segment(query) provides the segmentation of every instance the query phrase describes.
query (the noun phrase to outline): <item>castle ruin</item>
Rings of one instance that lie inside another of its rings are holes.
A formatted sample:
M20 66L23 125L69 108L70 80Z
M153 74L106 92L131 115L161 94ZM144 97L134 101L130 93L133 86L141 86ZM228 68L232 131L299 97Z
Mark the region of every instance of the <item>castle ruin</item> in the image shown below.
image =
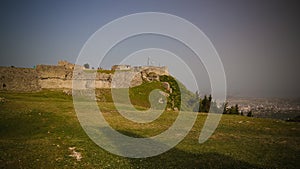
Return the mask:
M0 67L0 90L15 91L38 91L42 89L72 89L72 82L75 65L66 61L59 61L57 65L38 65L34 68L26 68L4 67ZM113 65L111 71L106 72L102 71L94 70L82 70L88 72L96 72L96 76L91 78L95 83L90 86L97 88L113 88L117 86L112 85L112 81L115 71L122 72L117 75L122 77L117 79L122 83L128 81L128 78L132 72L136 74L135 75L130 82L130 87L138 86L144 82L142 81L159 81L159 76L164 75L169 75L167 67L145 66L138 66L132 67L129 65ZM84 77L87 78L85 83L88 83L92 80L86 76Z

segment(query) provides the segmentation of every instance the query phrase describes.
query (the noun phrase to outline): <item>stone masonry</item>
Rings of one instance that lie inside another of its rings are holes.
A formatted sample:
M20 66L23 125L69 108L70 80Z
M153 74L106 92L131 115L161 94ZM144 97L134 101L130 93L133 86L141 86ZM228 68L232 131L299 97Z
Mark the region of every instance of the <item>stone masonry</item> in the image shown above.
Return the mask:
M4 67L0 67L0 90L17 91L37 91L43 89L72 89L72 84L73 72L75 65L66 61L59 61L57 65L37 65L36 68L26 68ZM115 84L126 82L130 80L130 87L138 86L144 81L158 81L160 75L169 75L167 67L143 66L133 67L126 65L113 65L111 73L105 73L97 72L95 79L94 84L90 84L91 80L94 80L93 77L85 76L86 80L86 85L91 85L91 87L100 88L110 88L115 86L111 84L115 73L117 73L118 78ZM83 70L83 74L90 74L87 72L94 72L98 70ZM122 87L122 85L118 85L115 87ZM120 72L113 72L118 71Z

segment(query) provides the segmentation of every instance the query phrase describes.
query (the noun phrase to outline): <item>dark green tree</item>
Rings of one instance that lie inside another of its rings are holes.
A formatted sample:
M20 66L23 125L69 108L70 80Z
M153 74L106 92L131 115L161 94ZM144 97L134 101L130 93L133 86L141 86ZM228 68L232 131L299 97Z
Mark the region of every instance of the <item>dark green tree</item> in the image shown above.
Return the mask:
M229 110L229 114L239 114L238 105L236 104L235 106L231 106Z
M82 66L84 66L84 68L89 69L90 67L88 63L86 63Z
M247 117L253 117L252 110L251 110L247 113Z
M208 101L205 106L206 111L204 112L209 112L209 111L211 107L212 99L211 93L208 98Z
M236 103L234 110L234 114L240 114L239 111L238 103L237 105Z
M203 99L201 100L200 101L200 106L199 106L201 110L201 111L198 112L208 112L209 109L207 109L208 107L208 103L209 101L206 95L205 95Z
M212 98L211 93L208 98L209 102L213 101L212 100Z
M226 102L225 104L224 102L223 109L223 114L228 114L228 108L227 110L228 105L228 102Z

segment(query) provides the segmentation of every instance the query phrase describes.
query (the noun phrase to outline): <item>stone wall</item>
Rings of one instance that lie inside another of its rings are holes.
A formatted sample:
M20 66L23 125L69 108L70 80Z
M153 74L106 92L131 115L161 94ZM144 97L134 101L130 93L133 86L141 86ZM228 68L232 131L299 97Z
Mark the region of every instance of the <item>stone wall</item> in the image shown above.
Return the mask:
M68 79L72 79L72 69L67 69L63 66L47 65L37 65L36 68L36 70L38 74L40 79L64 79L62 80Z
M64 61L59 61L57 65L37 65L35 69L31 68L0 67L0 90L23 91L37 91L41 89L72 89L72 84L73 72L75 65ZM166 67L162 67L146 66L144 67L141 66L137 67L131 67L130 70L117 71L113 73L103 73L97 72L95 76L95 70L83 70L79 77L83 78L81 83L82 87L95 88L100 88L123 87L129 86L132 87L137 86L143 83L143 81L158 81L160 75L169 75L168 71ZM112 82L114 77L114 85ZM95 77L95 81L93 80Z
M38 75L35 69L29 68L24 68L4 67L0 67L0 90L19 91L37 91L41 89L41 88L38 82Z
M47 89L56 88L72 88L72 76L73 70L70 65L66 65L58 64L57 66L55 65L37 65L36 67L36 71L38 75L38 83L40 84L41 88Z

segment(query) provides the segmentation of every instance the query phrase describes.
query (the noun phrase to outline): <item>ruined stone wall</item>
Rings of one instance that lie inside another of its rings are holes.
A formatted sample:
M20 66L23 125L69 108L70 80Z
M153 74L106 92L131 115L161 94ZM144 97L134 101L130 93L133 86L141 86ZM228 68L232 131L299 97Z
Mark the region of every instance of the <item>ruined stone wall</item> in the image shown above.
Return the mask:
M65 80L68 79L72 79L72 74L73 70L72 69L68 69L63 66L49 65L37 65L36 68L36 70L38 74L40 79L61 79Z
M73 70L75 65L64 61L59 61L57 65L37 65L35 69L31 68L22 68L4 67L0 67L0 90L23 91L37 91L41 89L71 89L72 87ZM94 82L94 74L96 70L85 70L81 72L84 79L82 81L82 87L95 88L104 88L119 87L128 86L132 87L137 86L143 83L143 81L150 81L159 80L159 75L169 75L168 71L166 67L157 67L151 66L143 67L132 67L129 71L125 71L113 74L111 73L109 74L97 72ZM112 84L114 74L116 77L117 75L116 81Z
M41 87L42 88L46 89L57 88L72 88L72 76L73 70L66 67L62 65L54 66L56 65L37 65L36 70L36 71L38 75L38 81Z
M41 89L41 88L38 82L38 75L35 69L29 68L22 68L4 67L0 67L0 90L19 91L37 91Z
M154 73L158 75L169 75L168 68L165 66L160 67L152 66L141 66L143 67L138 67L140 68L136 70L149 74L150 72Z

